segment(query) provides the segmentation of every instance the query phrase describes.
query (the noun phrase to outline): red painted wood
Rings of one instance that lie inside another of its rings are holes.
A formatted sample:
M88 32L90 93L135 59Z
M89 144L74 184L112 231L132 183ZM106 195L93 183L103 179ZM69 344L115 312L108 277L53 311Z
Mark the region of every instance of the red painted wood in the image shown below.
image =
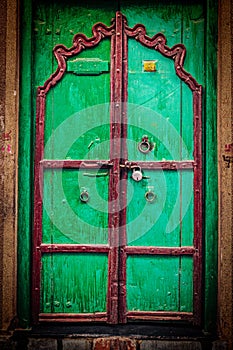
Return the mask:
M54 169L63 169L61 168L70 169L106 169L110 168L113 164L111 161L99 160L42 160L41 159L40 164L43 168Z
M202 285L202 254L203 256L202 247L203 225L203 218L202 199L203 193L202 184L203 180L202 167L202 87L199 85L193 93L193 102L194 124L194 158L196 165L194 168L194 245L196 249L196 252L194 256L194 296L193 294L194 302L194 310L195 324L200 325L201 321L202 305L202 294L203 292L201 287Z
M36 123L37 127L36 132L36 139L37 139L35 151L34 181L34 230L33 251L32 284L32 296L33 304L32 302L33 312L33 320L35 324L38 322L38 316L40 309L40 275L41 253L37 248L40 244L42 240L42 200L43 186L42 182L43 176L40 165L40 161L43 157L44 141L44 125L45 103L45 99L44 95L41 95L38 90L37 104Z
M188 255L192 255L196 252L194 247L168 247L155 247L135 246L128 246L124 248L124 252L129 255L164 255L177 256Z
M107 321L107 317L106 313L93 313L95 314L90 313L82 314L62 313L56 313L48 314L42 313L40 314L39 315L39 321L42 322L105 322Z
M126 301L126 259L127 257L122 247L125 247L127 243L127 237L126 226L127 222L126 218L127 206L127 191L128 169L122 167L120 170L121 187L120 191L121 195L120 225L120 242L119 259L120 263L119 276L119 323L127 323L126 312L127 308ZM127 122L127 112L128 90L128 47L127 36L124 30L123 32L123 54L122 67L123 71L122 100L121 132L121 163L125 164L128 158L127 141L127 131L128 127ZM123 27L126 23L126 19L123 15Z
M193 319L193 314L191 313L177 312L168 312L158 311L154 312L148 311L143 312L141 311L134 311L132 312L128 312L127 315L127 319L130 320L150 321L154 321L158 320L162 321L163 320L175 320L173 321L180 320L188 320L192 321Z
M75 253L108 253L109 251L109 246L103 245L89 245L69 244L40 244L42 245L38 246L38 250L41 250L41 253L68 253L66 252Z
M146 30L145 26L141 24L136 24L133 28L125 27L125 31L128 36L134 38L146 47L154 49L159 52L166 57L174 60L175 70L180 79L184 81L188 85L193 92L201 87L196 81L183 67L186 50L185 46L183 44L179 44L175 45L170 49L166 44L166 40L165 36L161 33L156 34L152 37L146 36Z
M126 167L126 168L131 169L132 166L137 165L141 167L142 169L155 170L180 170L184 169L185 170L189 169L193 169L195 165L195 162L191 160L192 161L152 161L144 162L146 161L130 162L125 162L125 164L123 164L119 165L123 168Z
M121 104L122 98L122 84L123 86L122 61L123 56L122 53L122 15L117 12L116 17L115 33L112 37L111 56L111 104L110 127L111 132L110 137L110 158L114 164L110 171L109 190L109 242L110 246L109 261L108 284L108 295L107 304L108 322L112 324L118 323L118 302L119 292L118 287L119 283L118 279L119 263L119 226L120 222L119 218L120 204L120 165L121 137L121 118L122 108Z

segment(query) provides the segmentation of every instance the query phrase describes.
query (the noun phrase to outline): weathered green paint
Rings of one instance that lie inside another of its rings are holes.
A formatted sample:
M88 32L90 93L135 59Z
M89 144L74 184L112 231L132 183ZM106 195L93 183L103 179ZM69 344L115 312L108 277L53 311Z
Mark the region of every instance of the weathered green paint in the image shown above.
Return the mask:
M46 170L44 182L44 201L43 224L43 235L42 239L43 243L92 244L108 244L108 179L107 172L103 170L99 171L93 170L86 171L82 170ZM87 191L90 197L87 203L83 203L80 199L80 194L83 190ZM90 176L98 173L98 177Z
M205 83L206 89L206 103L205 116L206 120L205 129L205 151L204 149L205 178L205 261L205 327L207 331L216 331L217 296L217 268L218 246L218 196L217 157L217 98L216 94L217 84L217 24L218 0L207 0L206 5L206 41L209 45L206 45L206 79Z
M110 68L109 61L105 61L100 59L94 58L76 58L78 59L68 60L67 65L67 71L73 73L77 75L98 75L107 72L109 72Z
M192 259L184 257L183 258L175 257L136 257L130 256L127 260L127 309L131 311L177 311L192 312Z
M32 127L33 123L31 106L32 97L31 80L32 76L31 74L32 70L31 61L32 46L31 25L32 17L31 2L22 0L20 8L21 12L20 22L22 35L21 38L21 60L20 101L19 110L20 108L19 124L20 134L18 155L19 153L18 185L19 191L18 204L19 208L18 213L18 284L17 289L18 297L17 310L21 327L28 327L30 323L30 303L31 259L31 208L33 200L31 188L32 176L32 155L33 153L31 145L32 139Z
M193 195L191 198L186 195L187 190L193 187L193 173L189 171L178 172L174 171L143 171L145 177L149 176L149 179L144 179L138 183L129 178L127 216L128 221L127 230L128 245L145 246L158 246L167 247L192 246L193 242ZM152 203L148 203L145 198L146 191L151 191L155 193L156 197ZM182 183L183 192L180 191L180 184Z
M216 50L215 46L216 32L216 1L208 1L206 8L201 1L196 1L195 5L174 1L141 3L124 0L120 10L126 15L130 26L140 23L144 23L150 36L160 31L166 35L168 47L180 42L185 44L187 51L185 67L206 89L206 106L204 117L207 133L205 145L206 187L206 225L205 324L207 330L212 330L214 322L216 294L214 287L216 283L216 234L217 224L213 217L217 218L216 209L217 205L216 190L217 186L216 173L216 103L215 64ZM43 83L56 68L56 63L51 50L58 42L70 47L74 33L83 32L90 37L92 24L101 21L108 25L116 10L108 1L93 5L89 0L84 4L55 2L51 3L37 2L34 7L33 44L35 72L27 60L31 51L31 29L29 0L23 4L23 18L25 25L23 40L21 102L20 176L19 247L19 315L24 326L29 321L30 309L29 301L30 289L29 274L31 198L29 189L31 142L34 136L30 134L31 124L29 116L35 115L35 88ZM135 125L128 128L128 140L129 160L193 159L192 97L190 90L175 75L173 63L152 50L146 49L130 38L129 43L129 101L132 105L129 115L129 123ZM68 73L56 87L49 92L46 113L45 144L51 142L52 149L46 148L46 157L56 159L109 159L109 110L104 110L100 117L102 127L92 128L91 124L82 126L88 131L77 141L70 145L67 139L72 140L72 126L69 130L65 124L72 115L87 108L110 101L109 83L110 43L107 39L96 48L84 52L77 58L89 60L90 67L72 68L75 73ZM181 195L182 200L174 215L175 222L186 210L186 189L192 182L192 172L188 171L165 173L148 171L143 174L150 177L137 184L129 177L128 199L129 205L127 210L129 226L128 231L128 244L133 245L179 246L192 245L193 235L193 198L190 199L189 206L181 224L164 235L177 196ZM58 170L46 170L44 193L48 198L48 213L43 212L43 241L47 243L106 243L107 210L100 211L98 193L106 205L107 196L108 176L94 178L86 176L83 187L90 189L90 203L82 204L79 199L80 189L77 185L78 171L65 170L60 177ZM93 312L106 310L107 256L101 255L64 254L44 257L42 261L42 285L41 312L72 312ZM127 258L127 306L129 310L149 310L192 311L192 286L193 262L191 257L132 257ZM64 235L48 218L55 214L63 221L77 229L78 235ZM140 142L143 135L148 135L151 142L155 143L153 151L146 155L139 152L133 141ZM156 60L156 72L143 72L143 60ZM154 203L146 203L144 194L152 186L157 196ZM33 99L32 112L28 85L31 70L33 74ZM142 235L137 229L151 221L155 220L146 234ZM174 143L174 132L183 138L185 148L179 141ZM93 224L93 232L83 230L86 222ZM141 222L135 231L134 220L139 212ZM55 190L61 179L64 193ZM53 139L53 132L59 128L59 137ZM72 216L76 214L80 216L75 226ZM163 210L161 217L155 223L158 210ZM67 204L73 209L72 215L65 210ZM65 267L66 272L62 280L58 278ZM148 117L151 122L145 126L142 121ZM82 291L76 286L83 282ZM100 142L104 142L105 148L99 147ZM92 67L93 62L98 62L97 67ZM169 127L170 123L174 128L172 133ZM97 179L97 191L93 186ZM95 207L90 210L91 200ZM131 197L132 188L136 190ZM101 69L99 62L104 62ZM167 124L161 122L165 118ZM142 107L134 108L135 104ZM154 116L157 122L153 124Z
M105 312L106 308L107 281L108 265L108 259L107 255L87 254L51 254L43 257L42 262L42 280L41 303L41 312L48 313L82 313Z
M127 240L129 245L144 246L160 246L169 247L180 246L180 204L178 199L177 205L175 205L178 197L179 198L179 173L171 171L144 171L143 173L146 178L147 175L150 179L144 179L138 183L131 178L129 178L129 183L127 196L128 200L127 213ZM150 190L156 194L156 199L151 203L147 202L145 196L146 192ZM176 208L175 212L173 211L176 206ZM173 219L171 221L171 214Z

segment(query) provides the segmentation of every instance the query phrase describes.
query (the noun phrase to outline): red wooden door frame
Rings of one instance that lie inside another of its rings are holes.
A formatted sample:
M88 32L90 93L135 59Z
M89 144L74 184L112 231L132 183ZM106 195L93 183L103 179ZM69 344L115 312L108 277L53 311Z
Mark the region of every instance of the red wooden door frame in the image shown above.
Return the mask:
M58 68L42 86L38 88L37 95L36 133L34 196L35 200L34 211L33 275L32 282L33 318L35 324L41 321L105 321L112 324L124 323L128 320L188 320L199 326L201 322L201 303L202 295L201 291L202 271L202 88L191 75L184 70L183 66L186 49L181 43L170 48L166 44L166 40L163 34L159 33L151 37L147 36L144 25L138 24L133 28L128 28L126 18L118 11L115 20L109 28L100 22L93 27L93 37L88 38L83 34L74 35L74 45L69 49L62 45L57 45L54 49L54 54L58 62ZM131 164L127 160L127 149L126 145L127 133L127 86L128 46L127 41L128 37L133 38L146 47L156 50L166 57L174 60L174 65L177 76L188 85L193 94L194 150L194 161L172 161L136 162L141 168L153 170L160 169L166 170L191 169L194 173L194 247L135 247L127 246L126 231L126 197L122 199L119 194L126 191L126 181L120 186L120 180L126 180ZM49 244L42 244L42 199L43 175L44 169L78 169L85 164L81 160L44 160L44 127L46 96L49 90L57 84L66 72L66 59L74 56L86 49L95 47L102 39L111 37L111 100L110 123L110 161L85 161L86 167L93 169L99 168L99 163L104 168L109 169L110 182L109 187L109 245ZM82 252L91 253L104 253L109 255L109 262L107 308L107 313L83 314L40 314L40 274L42 254L70 252L77 253ZM183 256L188 255L193 257L194 262L193 313L156 311L152 312L126 312L126 260L128 255Z

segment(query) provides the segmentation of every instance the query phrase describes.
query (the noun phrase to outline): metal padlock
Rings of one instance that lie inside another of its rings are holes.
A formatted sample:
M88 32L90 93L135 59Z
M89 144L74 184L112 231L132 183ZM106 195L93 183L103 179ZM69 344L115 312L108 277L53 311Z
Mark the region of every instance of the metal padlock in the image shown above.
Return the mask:
M133 171L132 176L133 180L139 182L137 181L141 181L143 176L141 171L141 167L137 166L132 169Z

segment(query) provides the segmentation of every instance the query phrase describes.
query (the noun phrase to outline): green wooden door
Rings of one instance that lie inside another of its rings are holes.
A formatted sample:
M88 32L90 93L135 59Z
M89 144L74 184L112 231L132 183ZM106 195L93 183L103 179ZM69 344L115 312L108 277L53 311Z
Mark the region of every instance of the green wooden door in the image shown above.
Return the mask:
M147 320L186 320L196 324L201 324L202 240L202 90L204 59L204 25L202 3L188 6L183 3L149 4L143 7L124 0L121 5L121 13L112 6L103 3L99 9L92 4L65 6L55 3L46 10L46 5L38 6L35 18L35 86L41 85L37 90L34 201L33 295L33 308L34 322L55 321L102 321L112 323ZM189 66L184 68L184 60L186 49L189 56ZM74 41L70 45L70 35Z

